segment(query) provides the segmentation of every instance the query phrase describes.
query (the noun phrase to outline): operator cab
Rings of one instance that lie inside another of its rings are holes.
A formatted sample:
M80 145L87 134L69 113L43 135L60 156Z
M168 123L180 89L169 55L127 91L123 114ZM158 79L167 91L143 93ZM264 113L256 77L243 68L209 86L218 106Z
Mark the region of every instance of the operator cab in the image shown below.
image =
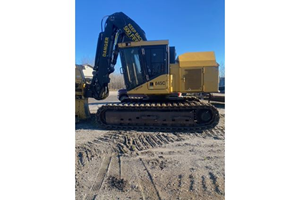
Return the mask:
M127 90L131 90L157 77L165 74L169 74L169 48L168 41L164 40L165 41L145 41L135 42L119 43L119 50L121 59L124 78L125 83Z

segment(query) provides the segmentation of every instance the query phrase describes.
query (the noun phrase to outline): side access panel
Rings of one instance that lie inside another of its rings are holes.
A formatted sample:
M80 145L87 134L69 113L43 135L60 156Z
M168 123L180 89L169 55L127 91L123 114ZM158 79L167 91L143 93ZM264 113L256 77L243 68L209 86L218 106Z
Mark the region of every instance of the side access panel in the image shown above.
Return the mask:
M183 92L198 92L202 91L203 82L202 78L203 80L202 72L203 74L203 68L183 68L179 71L181 71L181 82L180 80L181 90Z
M218 92L219 82L219 74L218 67L204 67L203 70L203 78L202 76L203 84L203 92Z

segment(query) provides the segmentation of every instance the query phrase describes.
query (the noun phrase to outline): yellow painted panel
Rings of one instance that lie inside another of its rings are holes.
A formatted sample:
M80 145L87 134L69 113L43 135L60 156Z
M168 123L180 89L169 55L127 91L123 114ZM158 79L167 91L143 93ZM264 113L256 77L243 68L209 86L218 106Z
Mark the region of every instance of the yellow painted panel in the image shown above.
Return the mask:
M76 83L80 84L85 82L85 78L83 73L82 68L78 67L75 66L75 83Z
M184 92L190 93L195 92L202 92L203 80L203 67L193 67L189 68L181 68L180 71L180 92L186 93Z
M169 75L167 74L163 75L162 75L139 86L127 92L129 94L146 94L144 95L151 94L170 94L169 79Z
M170 64L170 73L172 76L172 82L170 82L170 84L172 87L174 92L180 92L179 83L180 85L179 79L180 75L179 74L179 66L176 62L176 64Z
M78 118L78 120L85 119L89 118L90 117L90 113L88 105L88 99L75 99L75 116L79 117Z
M218 67L205 67L204 74L203 82L204 84L204 92L218 92L219 86L219 72Z
M208 66L213 66L217 67L218 65L215 58L214 52L188 52L190 53L185 53L179 56L178 57L180 67L184 68L189 67L193 67L197 66L201 67Z

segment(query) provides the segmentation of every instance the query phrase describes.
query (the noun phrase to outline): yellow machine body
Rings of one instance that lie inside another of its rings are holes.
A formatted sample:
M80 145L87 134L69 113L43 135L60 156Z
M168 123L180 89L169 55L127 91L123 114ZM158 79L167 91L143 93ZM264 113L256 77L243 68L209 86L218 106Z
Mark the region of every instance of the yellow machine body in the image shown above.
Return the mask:
M178 56L176 63L169 64L168 69L168 73L159 76L135 88L128 91L128 94L160 95L166 95L177 92L186 93L207 93L218 92L219 78L219 71L218 67L219 65L216 61L215 57L214 52L210 51L211 52L195 52L185 53ZM136 42L120 43L118 48L143 47L143 46L168 45L169 44L168 40L163 40L159 41L144 41Z
M88 98L85 98L84 95L84 90L86 82L85 79L82 69L83 69L82 66L78 65L75 65L75 116L76 122L86 119L90 117L90 113L88 105Z
M173 77L172 85L174 92L193 93L201 93L201 92L205 93L218 92L219 78L218 62L216 62L214 52L194 52L192 53L186 53L178 56L178 63L174 64L170 64L170 73Z
M122 130L123 128L127 130L138 130L181 131L185 130L192 131L201 131L213 128L219 123L219 114L217 109L209 103L202 102L198 96L203 96L203 93L210 93L218 91L219 76L218 67L215 57L214 52L201 52L187 53L180 55L176 58L176 51L174 46L169 46L169 40L148 41L143 30L131 19L122 12L119 12L107 17L105 26L105 30L100 33L98 40L92 81L84 86L84 81L76 85L78 92L77 109L76 115L86 117L85 108L87 101L84 96L93 98L99 100L105 99L109 94L109 86L110 80L109 75L114 72L116 62L119 55L126 90L121 90L127 98L124 97L121 103L111 103L102 105L97 111L95 118L98 123L105 129ZM198 95L180 95L179 93L201 93ZM80 93L84 89L83 95Z

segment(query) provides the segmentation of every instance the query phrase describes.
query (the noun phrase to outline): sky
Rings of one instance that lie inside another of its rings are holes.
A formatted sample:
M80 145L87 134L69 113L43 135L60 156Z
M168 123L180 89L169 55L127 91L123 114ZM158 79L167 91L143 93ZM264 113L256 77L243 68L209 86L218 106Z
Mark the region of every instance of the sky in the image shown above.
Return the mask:
M76 64L82 64L87 61L93 63L95 55L98 36L101 31L101 21L104 16L112 14L116 12L123 12L137 23L146 33L147 40L169 40L169 46L175 46L176 50L177 56L187 52L215 51L217 62L225 64L225 32L224 28L225 22L225 15L224 0L133 0L128 1L120 0L109 1L105 0L76 0L75 21L75 52ZM116 69L121 65L120 60L117 60Z

